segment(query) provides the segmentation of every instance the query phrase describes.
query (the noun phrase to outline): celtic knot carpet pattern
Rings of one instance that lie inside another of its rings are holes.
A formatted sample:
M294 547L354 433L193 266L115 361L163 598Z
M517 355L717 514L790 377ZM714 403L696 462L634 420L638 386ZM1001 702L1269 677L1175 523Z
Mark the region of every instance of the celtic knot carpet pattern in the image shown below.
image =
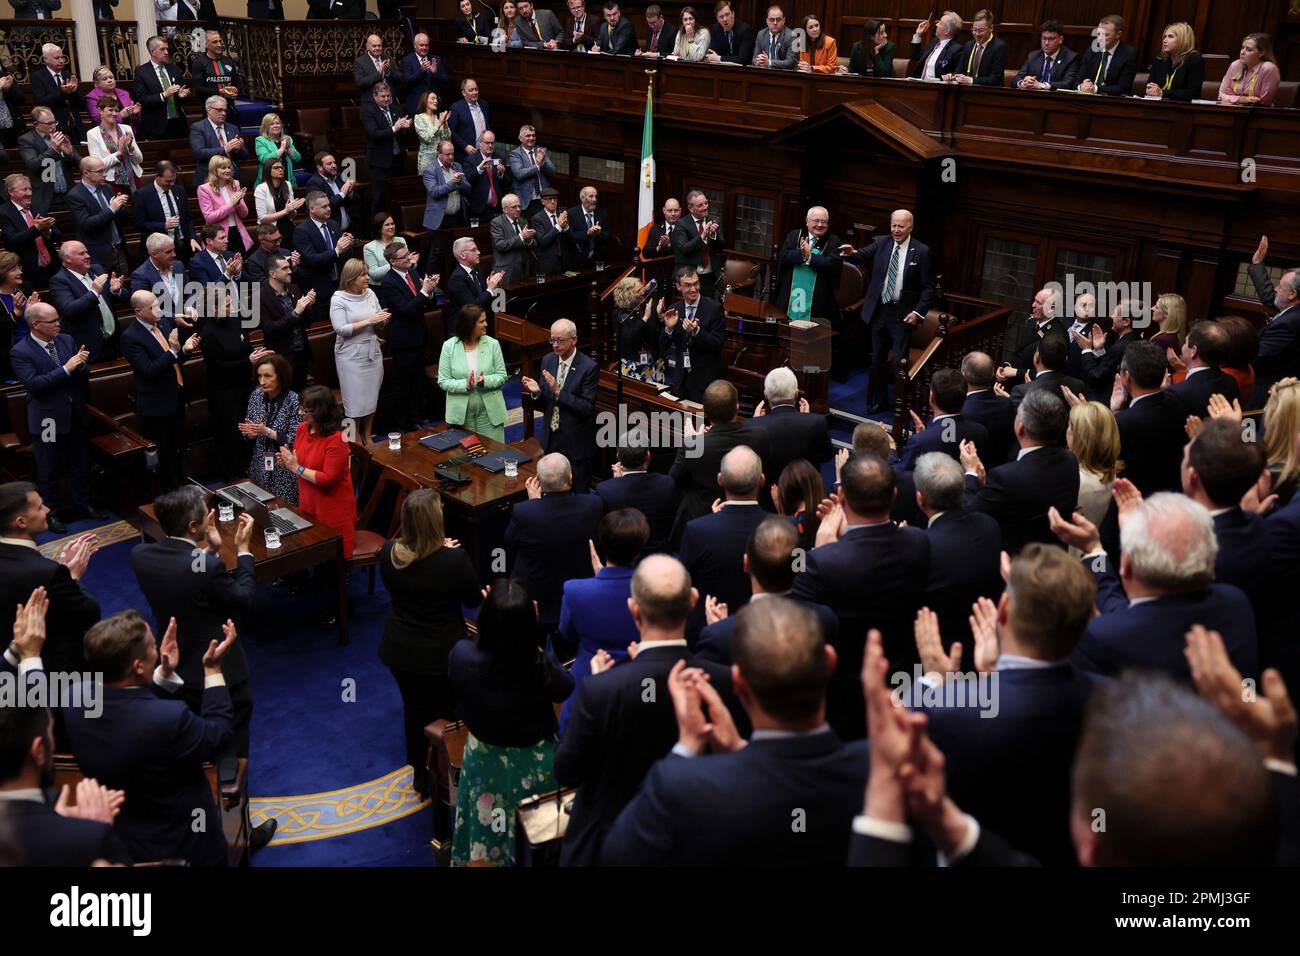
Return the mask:
M278 819L278 829L272 842L275 846L328 839L384 825L408 816L428 806L411 787L413 774L409 765L379 778L337 790L296 796L272 797L255 797L250 800L250 818L255 827L270 818Z

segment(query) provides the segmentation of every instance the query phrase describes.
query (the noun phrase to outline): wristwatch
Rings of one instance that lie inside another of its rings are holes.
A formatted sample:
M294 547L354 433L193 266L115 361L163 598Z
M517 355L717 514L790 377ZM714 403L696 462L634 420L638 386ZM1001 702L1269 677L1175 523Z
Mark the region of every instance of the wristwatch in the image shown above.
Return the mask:
M305 466L299 465L297 468L297 473L302 476L305 472Z

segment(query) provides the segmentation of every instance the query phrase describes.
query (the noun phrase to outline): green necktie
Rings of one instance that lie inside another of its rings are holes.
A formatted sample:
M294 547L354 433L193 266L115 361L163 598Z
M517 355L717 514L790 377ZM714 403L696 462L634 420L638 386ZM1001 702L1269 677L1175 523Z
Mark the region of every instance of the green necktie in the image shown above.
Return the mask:
M164 97L166 104L167 115L169 119L179 118L180 115L179 110L173 98L169 97ZM170 80L161 65L155 64L162 91L165 91L171 84Z

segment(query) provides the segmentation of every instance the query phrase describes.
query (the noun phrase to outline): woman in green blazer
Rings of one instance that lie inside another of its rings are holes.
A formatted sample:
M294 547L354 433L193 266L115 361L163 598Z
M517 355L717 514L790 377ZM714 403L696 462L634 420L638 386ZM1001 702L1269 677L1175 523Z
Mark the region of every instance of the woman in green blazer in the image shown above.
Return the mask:
M507 411L503 391L507 374L499 342L487 335L487 318L481 307L470 305L461 308L454 335L442 347L438 370L438 385L446 394L446 422L503 443Z
M253 183L254 188L263 181L263 166L265 161L273 157L281 159L285 165L286 182L289 186L291 199L296 182L294 170L296 164L301 163L301 157L293 143L292 139L287 133L279 116L274 113L269 113L264 116L260 126L260 131L254 142L255 151L258 163L257 177Z
M897 46L888 39L888 26L884 21L869 20L864 24L863 41L853 44L850 55L849 72L860 75L866 75L868 62L872 67L871 74L877 77L894 78L893 61Z

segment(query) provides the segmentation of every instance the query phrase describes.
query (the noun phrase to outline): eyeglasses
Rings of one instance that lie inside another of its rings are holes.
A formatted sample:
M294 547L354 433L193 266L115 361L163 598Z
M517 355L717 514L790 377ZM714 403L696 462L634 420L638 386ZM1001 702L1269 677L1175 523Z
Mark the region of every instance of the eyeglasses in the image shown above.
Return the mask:
M549 343L553 345L558 345L566 342L575 340L577 337L553 337L549 339Z

